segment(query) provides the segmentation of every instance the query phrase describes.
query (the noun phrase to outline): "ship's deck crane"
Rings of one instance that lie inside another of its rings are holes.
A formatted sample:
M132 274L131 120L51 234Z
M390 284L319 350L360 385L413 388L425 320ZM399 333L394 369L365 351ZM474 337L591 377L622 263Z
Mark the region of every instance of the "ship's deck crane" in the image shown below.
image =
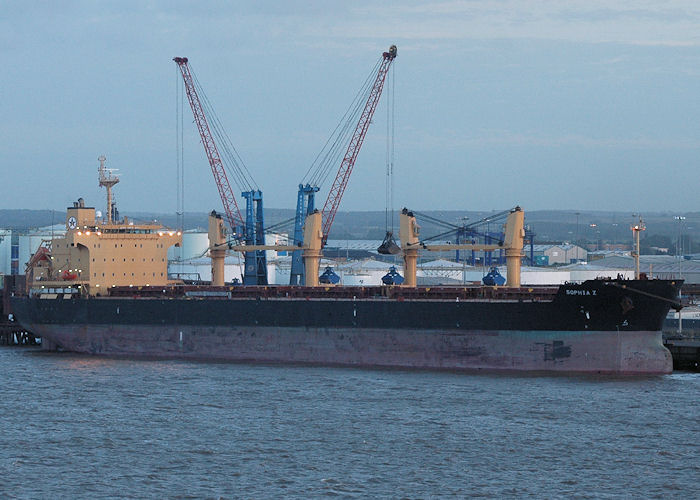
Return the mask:
M454 237L455 245L455 259L458 263L461 260L468 260L460 252L460 245L465 244L475 244L480 240L486 245L492 244L501 240L502 236L500 231L494 232L488 229L489 224L497 224L504 219L510 214L510 210L492 213L485 217L469 224L457 225L429 215L425 213L420 213L414 210L413 213L417 217L447 230L439 234L430 237L423 240L425 242L446 238L450 240ZM488 250L484 252L484 264L491 266L494 251ZM499 254L496 259L499 264L502 263L504 248L498 248ZM476 250L471 247L471 265L475 265Z
M417 258L419 250L436 251L450 251L458 249L484 251L491 251L503 248L506 254L507 276L506 287L517 288L521 285L520 277L522 253L525 233L524 226L524 211L518 206L509 211L504 228L504 238L497 244L443 244L427 245L424 240L419 239L419 227L416 221L414 213L404 208L400 216L400 238L404 261L404 286L415 287L417 283L416 273L417 269Z
M322 210L322 246L325 246L329 233L361 147L382 93L387 74L393 61L397 55L397 47L393 44L387 52L383 52L372 85L367 87L369 90L367 98L336 175ZM302 244L301 237L303 233L302 229L304 218L315 211L314 200L315 194L319 189L315 183L301 183L299 187L295 221L294 242L297 246ZM304 267L302 260L302 251L293 251L290 284L305 284ZM323 155L318 155L326 158L332 156L332 152L338 143L338 138ZM320 169L325 165L321 164Z
M236 169L234 175L239 179L238 183L249 188L241 194L246 200L246 218L242 216L232 189L203 105L197 90L198 84L190 69L187 57L176 57L172 60L177 64L182 76L186 92L194 117L224 208L226 218L234 239L245 241L246 245L264 245L263 210L262 192L258 189L252 189L254 182L245 168L239 168L233 156L229 154L230 161ZM244 284L267 285L267 265L264 251L245 251ZM220 138L228 139L225 135L218 134ZM215 133L217 124L215 120Z

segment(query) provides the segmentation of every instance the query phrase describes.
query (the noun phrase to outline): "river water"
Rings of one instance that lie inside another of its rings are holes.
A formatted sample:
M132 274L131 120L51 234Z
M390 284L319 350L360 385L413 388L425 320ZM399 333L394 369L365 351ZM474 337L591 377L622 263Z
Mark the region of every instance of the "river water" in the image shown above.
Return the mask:
M0 353L0 498L155 498L464 497L697 498L700 484L700 374L686 373L637 379L592 377L467 375L456 373L241 364L220 364L99 358L63 353L47 353L31 348L1 348Z

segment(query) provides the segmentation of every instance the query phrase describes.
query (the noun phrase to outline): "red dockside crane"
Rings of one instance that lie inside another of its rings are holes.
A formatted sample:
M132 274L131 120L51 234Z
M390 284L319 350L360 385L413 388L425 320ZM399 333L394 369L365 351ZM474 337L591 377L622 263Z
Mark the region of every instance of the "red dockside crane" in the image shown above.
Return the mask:
M188 57L176 57L172 59L178 66L182 75L186 92L195 120L222 202L227 220L235 237L237 228L242 228L245 224L237 203L218 150L211 131L199 97L196 91L194 81L188 65Z
M322 210L323 224L322 229L324 247L341 200L370 123L379 101L387 74L391 64L397 55L397 47L393 44L387 52L383 52L383 59L379 67L375 80L364 108L356 127L327 198Z

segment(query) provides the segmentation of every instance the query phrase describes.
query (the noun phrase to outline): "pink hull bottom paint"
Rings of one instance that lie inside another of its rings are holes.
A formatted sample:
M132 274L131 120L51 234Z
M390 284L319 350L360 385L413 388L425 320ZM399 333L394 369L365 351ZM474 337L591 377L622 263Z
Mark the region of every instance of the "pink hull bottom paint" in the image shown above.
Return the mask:
M671 353L663 345L660 331L466 331L434 330L291 328L253 327L120 325L49 325L34 324L30 327L48 345L52 344L66 350L97 355L231 361L243 361L413 368L425 369L624 374L666 374L672 371Z

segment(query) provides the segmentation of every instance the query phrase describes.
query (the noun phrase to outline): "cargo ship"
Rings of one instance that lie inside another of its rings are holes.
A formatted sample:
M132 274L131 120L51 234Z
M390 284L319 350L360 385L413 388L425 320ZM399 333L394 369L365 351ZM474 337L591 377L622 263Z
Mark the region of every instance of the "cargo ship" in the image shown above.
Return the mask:
M504 240L497 245L464 245L460 248L504 248L508 267L506 286L421 287L416 285L416 260L419 251L443 249L440 245L430 247L420 242L418 225L409 209L401 211L400 234L405 280L402 285L365 287L323 285L317 282L322 245L321 214L316 211L305 219L303 250L307 280L305 286L234 286L223 283L223 258L228 249L221 216L213 212L209 221L210 256L212 261L212 283L189 285L167 277L167 248L181 244L181 233L154 223L142 224L114 217L108 181L108 213L103 219L81 199L66 210L66 234L39 248L27 265L26 290L10 299L15 318L49 347L94 355L278 363L295 363L425 369L622 374L627 375L662 374L672 372L672 357L662 343L661 327L671 307L678 308L681 281L608 278L550 287L523 287L520 283L520 262L523 244L523 211L517 206L507 217ZM232 248L254 252L274 247L253 245Z

